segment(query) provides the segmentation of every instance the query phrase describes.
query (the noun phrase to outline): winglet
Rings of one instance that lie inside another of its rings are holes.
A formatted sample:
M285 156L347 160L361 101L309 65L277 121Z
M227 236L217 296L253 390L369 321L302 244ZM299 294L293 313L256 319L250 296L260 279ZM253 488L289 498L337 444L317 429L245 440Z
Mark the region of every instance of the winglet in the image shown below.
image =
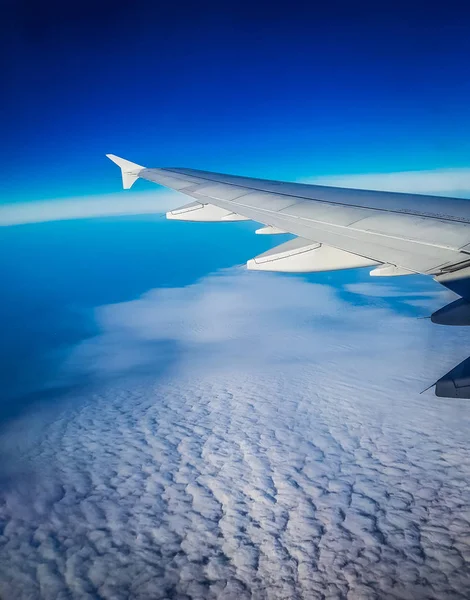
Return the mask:
M120 167L122 175L123 189L130 189L136 180L139 178L139 174L145 167L142 166L112 154L105 154L108 158Z

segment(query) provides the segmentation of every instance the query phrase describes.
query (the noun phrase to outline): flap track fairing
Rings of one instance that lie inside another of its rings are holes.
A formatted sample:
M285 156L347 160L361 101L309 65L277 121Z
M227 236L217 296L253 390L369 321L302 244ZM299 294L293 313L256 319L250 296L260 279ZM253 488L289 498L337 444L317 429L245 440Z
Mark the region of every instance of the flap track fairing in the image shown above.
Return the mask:
M188 204L168 212L166 214L167 219L174 220L198 222L214 222L237 221L246 221L250 219L239 215L233 212L216 206L211 204L204 204L197 202L192 202Z
M376 265L375 261L328 246L298 237L274 248L248 261L247 268L251 270L300 273L328 271L355 268Z

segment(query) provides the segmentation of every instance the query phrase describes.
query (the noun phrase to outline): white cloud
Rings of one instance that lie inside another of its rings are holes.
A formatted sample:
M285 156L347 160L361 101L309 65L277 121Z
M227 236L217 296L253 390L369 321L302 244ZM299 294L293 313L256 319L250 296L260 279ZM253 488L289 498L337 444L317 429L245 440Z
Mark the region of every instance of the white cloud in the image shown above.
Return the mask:
M185 288L154 290L135 301L100 308L96 317L103 333L79 346L67 366L68 376L86 373L95 383L83 397L71 396L26 446L17 431L38 419L32 414L2 433L5 481L0 516L5 525L0 545L0 596L14 597L77 598L316 598L463 598L470 592L469 446L470 404L418 394L428 381L463 358L465 330L432 326L430 322L406 317L369 296L367 307L346 303L334 289L296 278L229 270ZM417 294L430 311L440 305L439 293L432 295L432 284L412 277L398 285Z
M323 176L305 179L304 183L311 183L334 186L397 192L425 194L461 197L470 197L470 168L450 168L443 169L381 173L375 173Z
M124 192L97 196L39 201L0 205L0 227L23 224L76 219L82 219L112 216L148 214L156 214L165 212L183 203L179 194L171 192L164 193L158 192Z

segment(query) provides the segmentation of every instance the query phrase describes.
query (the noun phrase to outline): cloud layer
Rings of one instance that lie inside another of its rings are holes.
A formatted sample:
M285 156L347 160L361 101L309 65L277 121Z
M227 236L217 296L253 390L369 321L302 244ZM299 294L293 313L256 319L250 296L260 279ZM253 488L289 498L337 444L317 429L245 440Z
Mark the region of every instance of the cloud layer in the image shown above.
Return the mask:
M35 223L79 219L97 218L101 217L146 214L156 214L165 212L181 204L181 196L172 192L157 192L125 192L80 198L74 198L39 201L0 205L0 226L6 226Z
M59 408L43 415L33 414L5 430L0 439L6 457L1 502L0 593L1 597L86 598L437 598L467 598L470 591L470 495L469 404L418 394L429 380L463 358L463 331L437 327L394 310L394 293L399 291L417 317L442 304L441 291L415 277L395 289L376 283L383 296L371 296L365 286L340 290L294 278L229 270L185 288L152 291L136 301L100 308L96 316L103 333L79 346L65 367L64 377L86 376L95 382L87 394L69 396Z

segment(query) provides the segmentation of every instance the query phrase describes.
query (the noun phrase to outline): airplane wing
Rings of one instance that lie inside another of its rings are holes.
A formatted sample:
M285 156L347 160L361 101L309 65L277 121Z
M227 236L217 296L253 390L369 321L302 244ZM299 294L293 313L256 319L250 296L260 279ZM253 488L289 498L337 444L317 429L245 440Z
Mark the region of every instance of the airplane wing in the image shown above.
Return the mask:
M225 221L252 220L265 225L256 232L262 234L290 233L297 237L248 261L248 269L289 272L313 272L370 266L372 276L395 276L420 273L433 276L437 281L460 295L462 299L443 308L432 315L433 323L470 325L470 201L462 199L333 187L274 181L181 168L146 168L108 153L109 158L121 168L124 189L129 189L139 177L180 192L192 199L189 203L167 213L169 219L192 221ZM462 386L458 392L470 398L470 387ZM452 385L460 385L452 372ZM437 391L443 390L443 384L438 384Z
M470 201L462 199L342 188L273 181L180 168L146 168L111 154L106 155L121 168L124 188L129 189L138 177L157 183L191 197L191 202L166 214L167 218L190 221L219 221L252 220L266 225L258 233L291 233L298 237L248 262L248 268L260 270L301 272L320 271L374 265L371 276L388 276L420 273L434 276L440 282L470 301Z

